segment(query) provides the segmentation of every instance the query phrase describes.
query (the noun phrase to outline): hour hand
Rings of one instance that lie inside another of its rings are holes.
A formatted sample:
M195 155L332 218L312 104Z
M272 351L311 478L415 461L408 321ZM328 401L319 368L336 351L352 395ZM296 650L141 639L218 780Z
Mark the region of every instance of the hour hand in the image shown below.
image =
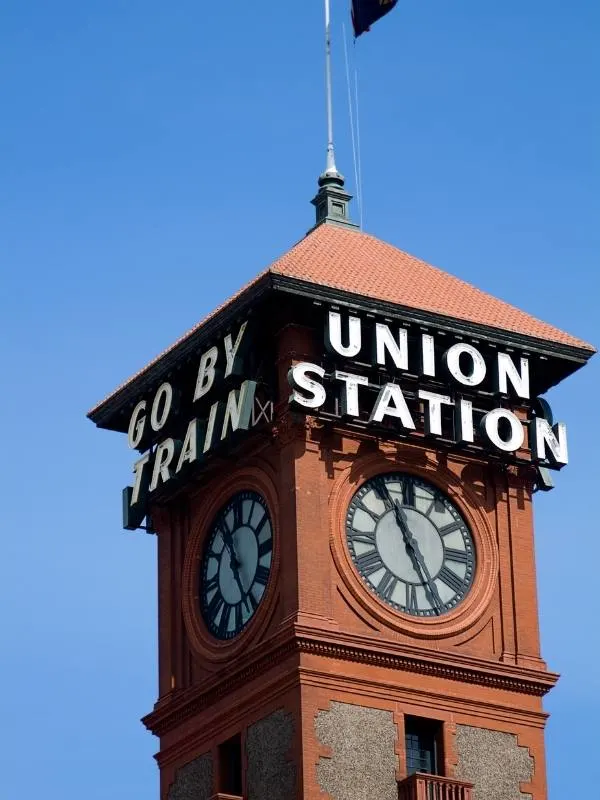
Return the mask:
M230 561L232 570L236 570L240 565L240 563L236 553L232 534L229 530L222 526L221 530L225 546L229 552L230 556Z

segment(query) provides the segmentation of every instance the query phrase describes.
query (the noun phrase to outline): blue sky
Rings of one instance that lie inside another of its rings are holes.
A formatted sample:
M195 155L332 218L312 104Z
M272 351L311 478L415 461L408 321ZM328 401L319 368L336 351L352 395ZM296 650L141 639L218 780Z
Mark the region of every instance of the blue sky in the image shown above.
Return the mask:
M120 435L97 431L85 417L86 410L296 241L312 224L311 198L325 158L321 2L156 2L4 0L0 13L0 356L4 377L0 403L3 432L0 583L3 785L6 798L114 800L157 796L156 743L138 721L156 700L155 539L120 530L120 492L130 476L131 456ZM600 173L598 83L600 76L600 6L593 0L505 0L499 3L405 0L352 49L359 63L365 229L597 345L599 344ZM583 769L593 749L600 712L599 634L598 422L599 359L550 394L556 415L569 425L571 465L558 476L556 491L536 499L537 555L544 657L564 677L549 698L548 769L551 797L591 796L593 771ZM347 3L333 0L337 162L353 185L341 29Z

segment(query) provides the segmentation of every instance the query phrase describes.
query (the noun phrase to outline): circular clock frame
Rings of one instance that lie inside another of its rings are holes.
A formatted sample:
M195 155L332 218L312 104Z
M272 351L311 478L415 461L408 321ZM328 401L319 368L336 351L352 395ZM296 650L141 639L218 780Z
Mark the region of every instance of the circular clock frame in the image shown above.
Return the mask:
M194 515L185 555L182 579L182 607L184 622L191 645L196 652L209 660L220 661L235 657L247 644L249 638L260 635L268 623L275 606L279 570L280 550L278 532L279 528L277 496L274 482L265 470L254 468L237 471L224 481L216 479L202 490L202 505ZM272 530L272 556L269 577L264 593L253 616L235 637L227 639L218 639L210 631L201 612L201 581L204 549L215 519L233 496L245 490L261 494L269 513Z
M416 618L440 618L452 612L468 596L475 576L476 560L472 535L468 525L457 507L439 487L410 473L396 471L377 475L361 484L356 490L348 508L346 523L346 540L353 562L365 585L377 598L395 610Z
M391 629L419 638L444 638L461 634L476 624L489 606L494 592L499 568L499 557L494 534L480 500L468 486L461 482L458 475L440 464L432 457L426 462L410 458L410 453L402 453L402 460L377 453L358 459L340 476L333 490L330 508L330 545L336 568L353 599L358 604L357 611L361 609ZM391 607L366 586L352 559L346 536L346 522L350 505L358 489L374 477L392 473L409 474L438 488L456 507L469 528L475 549L476 568L470 590L454 609L439 616L413 616Z
M232 495L216 515L207 533L201 561L199 580L200 611L205 625L213 636L221 641L237 638L252 621L259 609L271 577L273 531L269 508L262 494L252 490L245 489Z

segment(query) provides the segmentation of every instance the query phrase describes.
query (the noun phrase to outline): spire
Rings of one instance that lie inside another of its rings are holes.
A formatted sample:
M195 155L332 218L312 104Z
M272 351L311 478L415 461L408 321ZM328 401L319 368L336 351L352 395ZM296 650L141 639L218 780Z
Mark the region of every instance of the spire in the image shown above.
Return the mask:
M316 223L312 230L319 225L326 222L336 224L348 225L353 228L359 227L350 221L349 212L349 202L353 197L344 190L344 176L337 170L335 159L333 132L331 61L330 12L330 0L325 0L325 25L327 125L328 136L326 170L320 176L318 181L319 189L316 195L311 202L316 207Z

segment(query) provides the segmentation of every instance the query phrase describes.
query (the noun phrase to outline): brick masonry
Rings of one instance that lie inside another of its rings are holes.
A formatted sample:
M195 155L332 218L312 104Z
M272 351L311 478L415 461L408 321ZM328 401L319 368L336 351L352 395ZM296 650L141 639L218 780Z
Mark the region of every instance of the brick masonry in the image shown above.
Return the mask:
M456 746L458 758L456 769L456 777L474 783L473 800L531 800L531 795L520 792L520 783L530 783L534 772L534 762L527 748L519 746L516 735L464 725L458 725L456 735Z
M317 778L320 789L335 800L397 800L398 792L396 777L398 761L395 751L397 733L392 712L342 703L332 702L330 711L320 711L315 719L315 729L320 744L330 749L331 758L320 757L317 769Z
M170 505L154 509L159 551L160 702L144 722L159 736L162 800L204 800L213 771L210 760L192 760L239 732L243 737L245 800L318 800L326 795L333 800L386 800L397 797L396 780L406 778L402 715L423 716L444 724L444 774L476 783L475 800L546 800L543 729L546 721L541 696L555 681L540 656L533 533L531 484L526 472L499 468L467 453L446 454L432 449L429 442L380 441L342 427L334 429L279 408L271 438L248 439L234 464L220 461L197 483L185 489ZM352 494L363 481L376 474L402 469L438 485L458 506L472 529L478 556L478 572L470 595L453 613L439 619L413 620L391 610L366 591L350 562L345 541L344 520ZM215 513L239 489L258 490L268 502L276 534L271 584L247 632L229 642L215 642L203 628L196 597L202 548ZM287 371L293 360L313 358L321 344L321 333L289 324L282 330L277 343L278 397L288 395Z

